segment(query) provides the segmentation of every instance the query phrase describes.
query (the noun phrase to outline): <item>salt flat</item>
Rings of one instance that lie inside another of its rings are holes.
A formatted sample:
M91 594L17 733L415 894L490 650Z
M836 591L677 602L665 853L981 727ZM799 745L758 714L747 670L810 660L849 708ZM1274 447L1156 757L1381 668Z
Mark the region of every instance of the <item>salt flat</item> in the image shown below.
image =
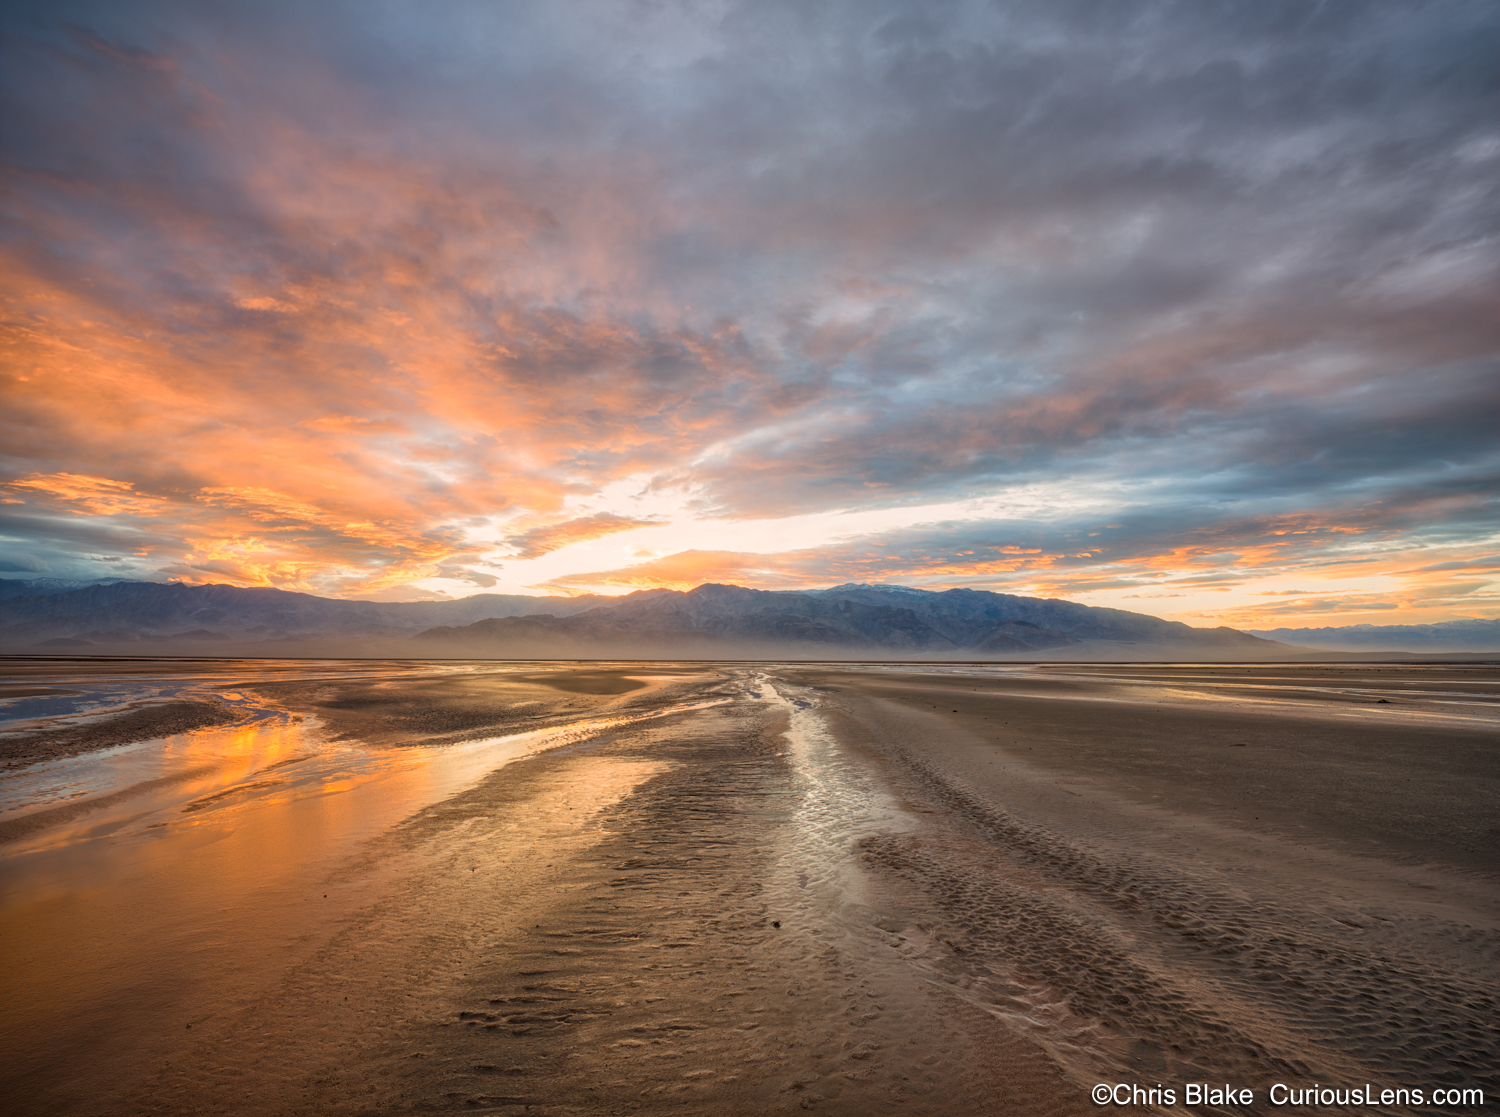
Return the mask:
M1225 1080L1263 1093L1274 1081L1499 1087L1495 1084L1497 679L1491 667L670 663L505 663L15 660L5 666L9 693L36 692L0 740L68 732L76 755L18 767L0 782L0 917L8 958L0 1071L20 1113L771 1113L1085 1113L1093 1083ZM113 718L186 701L233 712L237 721L122 745Z

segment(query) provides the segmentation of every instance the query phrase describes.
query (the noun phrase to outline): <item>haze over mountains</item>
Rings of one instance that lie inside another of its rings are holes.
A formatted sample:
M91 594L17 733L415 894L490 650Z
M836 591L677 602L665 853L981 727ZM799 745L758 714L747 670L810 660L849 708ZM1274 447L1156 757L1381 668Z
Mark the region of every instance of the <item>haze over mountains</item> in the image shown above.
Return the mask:
M252 647L263 654L299 654L307 645L339 642L338 654L509 656L626 656L879 654L928 658L1092 654L1103 649L1174 649L1201 655L1273 654L1281 645L1226 628L1200 629L1133 612L964 589L937 592L897 586L847 585L816 591L765 591L710 583L687 592L648 589L622 597L551 598L482 594L447 602L374 603L331 599L273 589L170 583L117 582L76 588L48 583L38 593L0 598L0 644L8 650L64 650L95 654L173 650L236 655Z

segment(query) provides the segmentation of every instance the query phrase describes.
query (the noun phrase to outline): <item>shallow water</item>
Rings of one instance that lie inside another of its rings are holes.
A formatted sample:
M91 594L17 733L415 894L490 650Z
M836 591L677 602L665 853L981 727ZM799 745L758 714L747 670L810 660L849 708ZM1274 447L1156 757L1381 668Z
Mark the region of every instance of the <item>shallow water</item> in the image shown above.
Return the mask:
M0 852L0 929L9 962L0 972L0 992L9 1008L0 1024L0 1061L24 1080L33 1075L107 1079L161 1051L160 1038L174 1028L187 1030L250 1003L288 968L327 939L378 884L378 868L353 877L337 872L363 843L515 760L705 704L671 706L627 717L586 717L545 728L434 748L377 750L328 740L319 723L260 700L250 688L266 677L285 678L285 665L266 673L241 666L157 688L147 678L99 685L87 678L64 680L81 691L68 712L88 714L107 701L169 689L179 694L210 694L243 712L243 722L37 765L0 780L0 821L10 825ZM407 673L397 666L318 666L308 673L320 678L387 677ZM109 1044L98 1042L101 1025L113 1033ZM414 673L453 670L419 665Z

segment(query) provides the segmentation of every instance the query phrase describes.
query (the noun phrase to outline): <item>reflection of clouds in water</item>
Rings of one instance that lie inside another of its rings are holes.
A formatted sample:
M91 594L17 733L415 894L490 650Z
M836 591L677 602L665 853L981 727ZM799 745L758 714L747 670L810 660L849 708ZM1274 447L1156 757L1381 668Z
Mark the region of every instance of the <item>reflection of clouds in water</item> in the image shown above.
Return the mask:
M0 724L37 718L47 718L65 715L88 709L99 709L119 705L144 695L142 691L96 691L90 692L76 692L72 694L13 698L0 698Z
M196 688L180 684L147 684L95 686L83 683L75 694L29 697L0 701L0 727L11 728L13 723L35 721L40 728L75 724L88 719L130 708L190 695Z

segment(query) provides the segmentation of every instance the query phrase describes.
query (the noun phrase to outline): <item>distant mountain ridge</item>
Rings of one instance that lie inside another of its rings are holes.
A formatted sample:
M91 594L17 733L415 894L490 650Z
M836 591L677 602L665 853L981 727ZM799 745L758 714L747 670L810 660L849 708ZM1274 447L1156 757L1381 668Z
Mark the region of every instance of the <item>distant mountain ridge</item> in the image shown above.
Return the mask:
M1436 652L1449 651L1500 651L1500 618L1471 618L1452 621L1415 625L1374 625L1366 623L1351 626L1312 628L1282 628L1270 630L1253 630L1252 634L1268 639L1288 642L1315 648L1375 650L1395 649Z
M555 598L485 594L449 601L388 603L339 600L268 588L246 588L223 585L190 586L180 583L118 582L0 599L0 641L8 645L56 640L76 641L75 646L166 640L241 640L270 641L337 637L408 636L437 624L465 624L488 617L545 611L564 615L615 599L599 597Z
M6 600L14 597L55 595L97 585L112 584L130 580L126 579L104 579L85 581L50 578L39 579L0 579L0 600Z
M418 641L490 649L547 641L602 646L644 642L656 647L684 641L702 647L717 644L791 645L874 650L922 655L1042 652L1097 641L1222 651L1269 652L1280 646L1230 629L1205 630L1126 611L963 589L930 592L906 587L851 584L818 591L766 591L709 583L688 591L644 590L562 619L542 616L491 619L460 627L439 627L417 635Z
M389 641L412 639L412 654L459 654L496 656L621 654L648 646L653 655L727 654L738 648L786 652L803 649L881 652L920 656L1018 654L1055 651L1093 642L1250 654L1275 652L1280 646L1227 628L1201 629L1132 612L966 589L931 591L898 586L851 584L816 591L766 591L709 583L690 591L646 590L619 597L548 598L484 593L451 601L382 603L338 600L274 589L171 583L117 582L68 590L49 585L44 592L0 600L0 643L12 650L42 647L82 651L168 643L228 652L223 645L328 640L384 640L383 652L393 654Z

